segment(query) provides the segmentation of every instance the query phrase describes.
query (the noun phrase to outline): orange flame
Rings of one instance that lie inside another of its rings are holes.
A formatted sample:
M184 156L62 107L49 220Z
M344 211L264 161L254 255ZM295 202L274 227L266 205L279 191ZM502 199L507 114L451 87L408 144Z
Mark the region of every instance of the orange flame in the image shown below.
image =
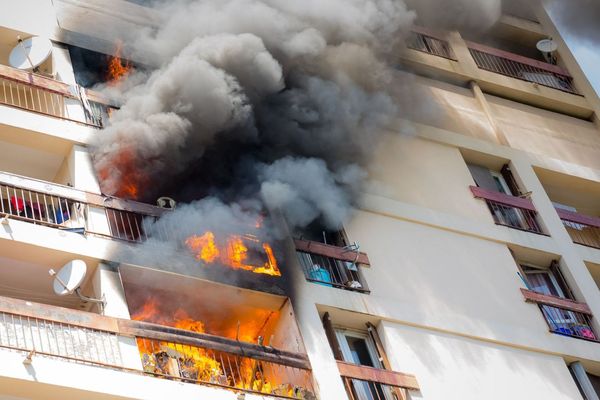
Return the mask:
M138 199L142 187L146 187L147 179L138 170L136 166L138 161L137 156L133 150L127 148L123 148L111 158L110 162L100 168L98 174L101 182L107 182L115 179L115 172L118 176L117 187L110 191L112 195L129 199Z
M194 255L197 260L202 261L206 264L211 264L218 262L233 269L240 269L273 276L281 276L272 248L268 243L263 243L262 248L266 257L266 261L260 265L253 265L249 260L249 250L244 240L248 240L253 242L258 243L258 239L250 235L246 235L243 237L239 235L233 235L228 238L224 246L218 246L213 232L208 231L202 235L192 235L185 240L185 244Z
M186 346L173 343L140 338L136 339L145 372L162 375L177 375L203 382L214 383L235 388L271 394L274 388L269 379L282 379L276 376L267 377L258 361L243 356L231 361L226 354L221 354L218 358L216 353L194 346ZM205 333L205 328L203 322L192 319L185 311L179 309L173 315L174 320L169 320L160 313L158 300L151 298L131 317L135 320L149 321L199 333ZM277 312L266 310L256 310L256 315L249 323L241 325L230 324L224 335L242 341L255 342L264 326L262 321L267 320L274 316L278 316ZM237 365L238 369L232 369L231 365Z
M117 85L121 79L125 77L132 69L131 63L127 60L123 63L121 56L123 45L122 41L117 41L115 51L115 55L110 58L108 66L107 78L109 85Z
M204 235L200 236L195 235L187 238L185 242L187 246L191 249L199 249L196 255L196 259L201 260L207 263L212 263L219 258L220 252L215 243L215 238L213 232L206 232Z

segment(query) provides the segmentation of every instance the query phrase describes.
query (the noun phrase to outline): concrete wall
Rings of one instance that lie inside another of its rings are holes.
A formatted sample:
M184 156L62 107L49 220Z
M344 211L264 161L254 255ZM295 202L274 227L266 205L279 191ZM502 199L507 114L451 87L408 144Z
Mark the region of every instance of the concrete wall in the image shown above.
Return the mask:
M573 400L582 398L562 358L460 337L445 333L430 331L408 326L384 322L378 329L380 336L389 350L388 355L395 370L414 372L419 379L422 389L419 393L411 392L411 399L459 399L463 400L502 399L527 400L534 399L554 399Z

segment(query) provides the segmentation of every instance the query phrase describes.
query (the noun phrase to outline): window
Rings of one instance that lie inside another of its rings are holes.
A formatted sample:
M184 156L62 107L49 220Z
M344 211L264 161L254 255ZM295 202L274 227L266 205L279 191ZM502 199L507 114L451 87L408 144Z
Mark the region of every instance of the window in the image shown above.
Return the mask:
M336 329L335 333L343 357L343 361L355 364L382 369L383 365L379 358L375 344L369 334L357 331ZM383 385L371 382L353 380L351 388L354 399L359 400L393 400L394 398L389 387L384 387Z
M321 285L359 292L368 293L369 291L359 266L365 261L357 243L349 244L346 234L343 230L331 231L325 230L321 225L314 225L295 233L295 237L300 241L313 242L311 246L301 247L296 243L298 260L308 281ZM328 246L315 245L321 243Z
M502 175L501 173L494 171L489 170L491 171L489 171L496 185L496 187L497 191L508 195L512 195L512 194L505 179Z
M487 167L475 164L467 163L467 166L476 184L481 188L502 193L511 196L521 196L521 191L515 179L509 166L505 164L498 172Z
M526 279L530 290L543 294L555 296L563 298L574 299L559 268L557 261L553 261L549 267L543 267L524 263L520 264L521 267Z

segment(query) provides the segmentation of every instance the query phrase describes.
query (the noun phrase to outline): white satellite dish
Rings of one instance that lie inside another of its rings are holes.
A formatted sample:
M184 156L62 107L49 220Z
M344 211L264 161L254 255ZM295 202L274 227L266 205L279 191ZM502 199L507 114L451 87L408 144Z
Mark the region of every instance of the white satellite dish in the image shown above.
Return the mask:
M49 39L36 36L23 40L19 36L17 45L14 47L9 56L9 65L15 68L25 70L32 70L37 68L47 60L51 56L53 47L52 43Z
M85 278L87 270L87 267L85 262L81 260L72 260L63 266L57 273L53 270L49 271L50 275L54 276L53 288L55 293L60 296L63 296L75 293L79 289Z
M543 53L550 53L555 52L558 48L557 44L551 39L543 39L536 43L536 48Z

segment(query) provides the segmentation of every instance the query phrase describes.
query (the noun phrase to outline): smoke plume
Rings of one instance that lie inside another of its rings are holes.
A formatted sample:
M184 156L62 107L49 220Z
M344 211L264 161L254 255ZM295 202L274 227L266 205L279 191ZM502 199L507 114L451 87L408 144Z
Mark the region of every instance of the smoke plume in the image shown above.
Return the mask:
M347 220L367 175L365 171L380 136L392 128L409 96L404 100L391 90L394 68L406 34L416 19L442 28L471 27L480 29L490 26L500 14L499 0L418 1L408 5L398 0L179 0L154 4L159 21L158 26L127 34L133 58L144 59L151 69L131 73L124 82L106 92L123 103L93 146L93 160L104 192L151 202L163 194L187 203L147 228L151 238L166 230L172 232L172 245L157 238L146 246L160 250L140 253L164 256L171 260L186 236L210 229L225 234L247 231L265 210L279 210L292 229L316 222L329 229L338 229ZM442 4L446 11L438 12Z

